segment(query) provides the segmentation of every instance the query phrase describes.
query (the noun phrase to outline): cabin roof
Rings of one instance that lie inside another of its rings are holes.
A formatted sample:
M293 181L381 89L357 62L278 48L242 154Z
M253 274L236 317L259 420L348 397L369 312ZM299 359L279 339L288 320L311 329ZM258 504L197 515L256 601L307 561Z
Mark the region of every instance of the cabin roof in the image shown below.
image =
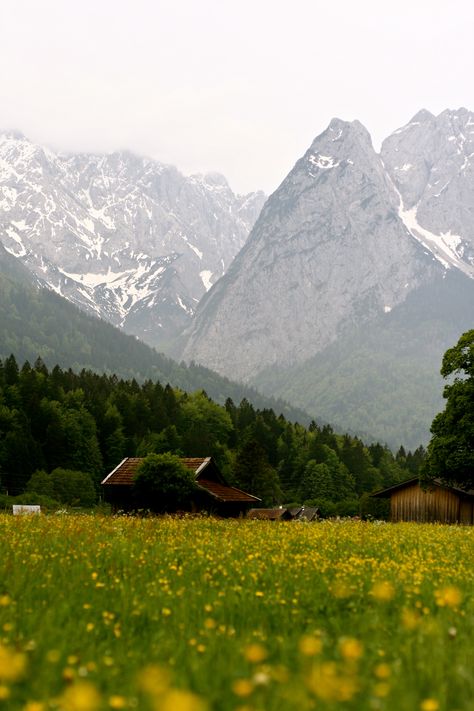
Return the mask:
M179 458L183 465L194 473L194 477L198 487L210 494L216 500L227 503L251 503L255 504L261 501L259 498L241 490L227 485L211 457L203 458L188 458ZM133 486L135 475L142 458L130 457L124 459L101 483L105 486Z
M132 485L134 481L134 477L142 458L136 457L127 457L121 461L113 471L109 473L101 483L104 485ZM211 457L205 458L180 458L180 460L189 470L194 471L195 479L211 462Z
M392 495L391 494L399 490L415 484L420 484L420 480L419 477L413 477L409 479L373 493L371 497L388 498ZM444 484L439 477L430 481L426 482L428 487L435 487L447 489L465 496L474 497L474 490L469 490L467 491L455 486Z
M292 518L290 511L286 508L254 508L249 510L247 514L247 518L263 520L279 520Z
M215 498L223 502L244 502L255 503L260 501L260 499L237 488L221 484L217 482L203 479L199 479L197 483L199 487L204 489Z
M301 520L313 521L319 518L320 513L320 509L317 507L308 507L304 506L298 515L297 518Z

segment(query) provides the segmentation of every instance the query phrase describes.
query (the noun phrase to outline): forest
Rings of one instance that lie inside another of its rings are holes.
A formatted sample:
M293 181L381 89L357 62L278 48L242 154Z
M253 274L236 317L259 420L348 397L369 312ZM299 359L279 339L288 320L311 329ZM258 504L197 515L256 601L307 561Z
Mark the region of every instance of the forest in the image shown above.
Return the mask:
M377 443L366 446L359 438L334 432L330 425L322 426L313 421L308 427L288 420L271 409L256 409L245 397L238 405L228 398L224 405L217 404L202 390L190 393L152 379L141 383L87 370L77 373L57 366L49 370L41 359L19 366L13 354L0 362L0 489L3 507L14 500L24 504L34 496L37 502L55 501L74 506L91 506L101 500L101 479L125 457L169 452L183 456L213 456L229 482L261 498L265 505L305 503L319 506L323 515L384 514L373 509L384 504L369 499L369 492L417 475L425 458L424 448L408 453L401 447L395 455L385 445Z

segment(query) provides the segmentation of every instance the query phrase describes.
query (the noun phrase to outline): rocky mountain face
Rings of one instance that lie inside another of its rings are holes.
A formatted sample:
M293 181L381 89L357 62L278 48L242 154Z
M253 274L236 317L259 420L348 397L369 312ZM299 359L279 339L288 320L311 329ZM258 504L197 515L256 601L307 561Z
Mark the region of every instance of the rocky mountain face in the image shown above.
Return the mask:
M442 291L443 282L452 271L459 275L449 293L451 322L462 328L470 313L474 318L474 114L464 110L443 112L438 118L423 110L385 141L379 156L373 148L369 134L359 122L332 121L327 130L316 139L264 207L245 245L227 273L203 298L188 334L184 357L292 398L315 414L357 431L360 415L377 402L391 403L398 393L389 387L404 380L402 371L394 378L387 377L387 364L398 369L397 363L387 359L391 339L410 338L410 358L403 360L403 369L415 377L426 349L417 346L417 325L430 318L425 307ZM338 409L321 408L313 373L318 354L318 373L325 373L338 360L342 384L338 386ZM365 357L361 336L364 331L375 349L381 328L385 333L371 372L365 373L366 385L358 378L354 359L359 358L362 371ZM432 330L419 329L420 338L428 339L439 365L447 331L445 314ZM432 391L418 431L426 441L435 398ZM364 420L365 431L378 437L376 407ZM395 441L385 429L380 435L387 441ZM400 328L401 322L410 324L409 332ZM437 374L430 387L440 386ZM464 317L456 321L457 311Z
M399 215L410 233L426 247L446 268L453 267L474 278L474 114L463 108L458 111L445 111L436 117L426 110L421 111L407 125L393 133L382 145L381 156L385 167L399 195Z
M244 243L264 201L263 192L242 196L234 194L223 176L216 174L184 176L174 167L124 152L107 155L60 155L34 144L20 134L4 133L0 135L0 241L11 254L17 257L49 287L86 311L101 317L152 344L164 347L188 324L201 297L226 270Z

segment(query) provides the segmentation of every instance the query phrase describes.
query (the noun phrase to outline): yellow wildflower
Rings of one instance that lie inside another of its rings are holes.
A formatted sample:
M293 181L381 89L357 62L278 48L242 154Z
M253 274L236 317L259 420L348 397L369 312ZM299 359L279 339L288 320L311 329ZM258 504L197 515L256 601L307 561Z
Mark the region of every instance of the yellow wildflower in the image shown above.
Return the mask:
M25 654L16 651L0 644L0 681L10 682L14 682L23 676L26 669L27 660Z
M375 685L375 686L373 690L374 695L379 698L385 698L390 692L390 684L386 682L380 682Z
M403 627L408 630L413 630L419 625L420 621L420 615L417 611L404 608L402 611L401 619Z
M385 663L380 663L375 667L374 672L375 676L380 679L385 679L389 678L391 674L391 670L389 665Z
M148 665L138 674L138 685L143 691L151 696L156 697L161 695L168 689L170 682L170 673L164 668L157 665Z
M437 604L440 606L456 607L460 604L462 600L462 596L461 592L457 587L453 586L448 586L440 590L435 592L436 600Z
M335 662L327 662L313 667L306 681L308 687L315 696L325 701L347 701L351 700L358 690L358 684L356 678L351 675L346 675L340 672Z
M100 706L100 695L94 686L88 682L79 682L71 686L66 690L60 700L60 707L61 711L95 711Z
M323 647L321 638L315 636L305 635L300 639L299 644L299 650L302 655L307 656L313 656L317 655L321 653Z
M354 638L342 638L339 643L339 648L342 656L347 660L353 661L358 659L362 656L363 652L363 646L361 642Z
M252 682L247 679L238 679L233 682L232 686L232 690L234 694L240 697L244 697L248 696L252 693L254 688Z
M267 656L267 652L264 646L258 643L254 643L247 646L244 652L245 659L251 663L259 663L265 660Z
M395 593L395 589L393 585L388 581L377 581L372 587L370 594L377 600L383 602L388 602L394 597Z
M421 702L420 707L421 711L438 711L439 707L439 702L435 699L431 698L427 698Z
M206 711L207 705L200 697L188 691L172 689L161 699L158 707L160 711Z

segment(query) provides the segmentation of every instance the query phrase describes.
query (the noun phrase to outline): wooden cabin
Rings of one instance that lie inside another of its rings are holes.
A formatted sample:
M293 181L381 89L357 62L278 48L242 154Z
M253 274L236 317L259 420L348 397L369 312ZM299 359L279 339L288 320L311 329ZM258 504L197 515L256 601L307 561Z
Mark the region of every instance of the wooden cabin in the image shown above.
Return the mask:
M262 500L237 488L228 485L218 467L211 457L205 458L181 458L181 462L193 473L196 486L196 491L191 500L189 506L190 511L195 512L204 511L224 517L236 517L244 515L251 506L257 505ZM102 482L105 500L111 504L114 511L120 510L130 511L136 508L132 488L137 470L142 459L130 457L124 459Z
M466 491L454 486L447 486L439 480L434 480L428 484L420 484L420 480L416 477L389 487L373 494L374 497L390 499L390 521L395 522L403 521L434 522L470 525L474 524L474 490Z
M276 508L253 508L248 511L247 518L256 520L279 521L288 521L294 519L289 509L281 507Z
M253 508L248 511L247 518L260 520L283 521L305 521L310 522L319 520L320 510L315 507L310 507L301 506L291 509L283 507L269 508Z

